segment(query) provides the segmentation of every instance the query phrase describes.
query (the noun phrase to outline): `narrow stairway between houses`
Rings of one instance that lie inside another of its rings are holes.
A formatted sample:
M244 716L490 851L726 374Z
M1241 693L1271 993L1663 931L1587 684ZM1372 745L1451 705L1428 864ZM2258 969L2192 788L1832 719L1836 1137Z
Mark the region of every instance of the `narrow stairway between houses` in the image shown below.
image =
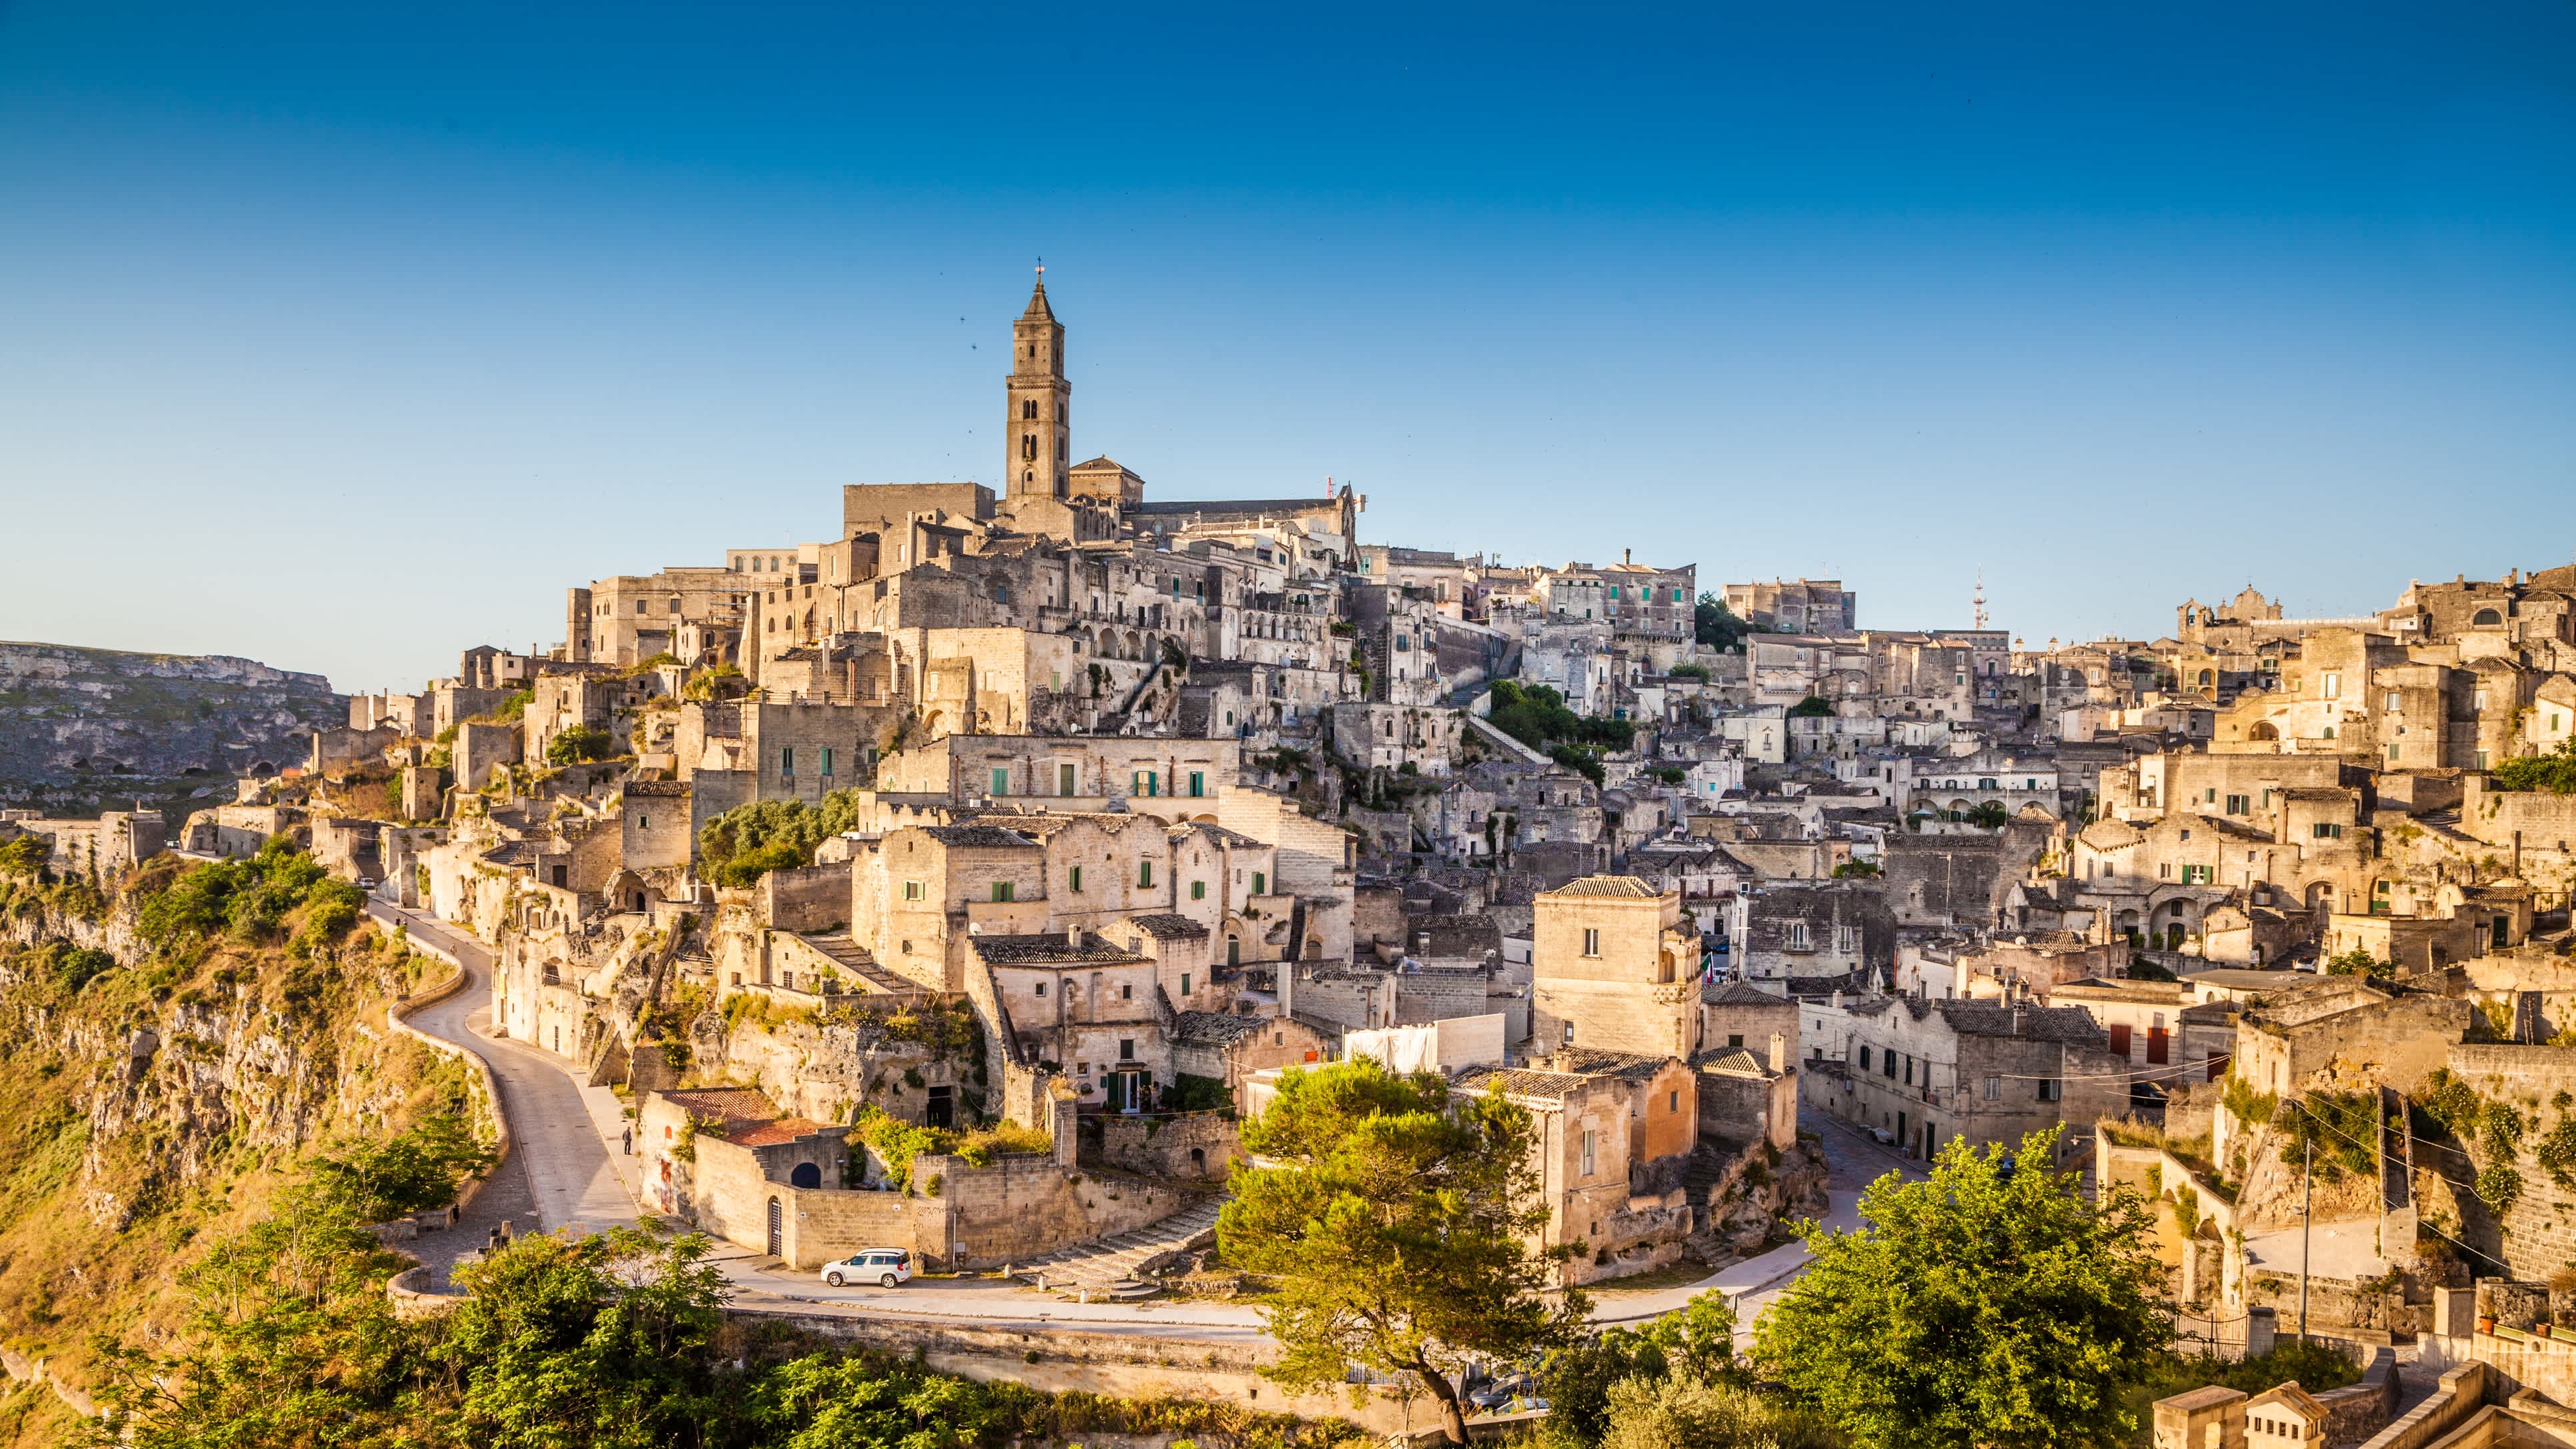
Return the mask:
M1011 1265L1010 1276L1044 1289L1093 1301L1122 1301L1150 1297L1162 1290L1138 1277L1164 1260L1213 1244L1215 1226L1223 1200L1213 1197L1142 1228L1061 1250L1038 1259Z

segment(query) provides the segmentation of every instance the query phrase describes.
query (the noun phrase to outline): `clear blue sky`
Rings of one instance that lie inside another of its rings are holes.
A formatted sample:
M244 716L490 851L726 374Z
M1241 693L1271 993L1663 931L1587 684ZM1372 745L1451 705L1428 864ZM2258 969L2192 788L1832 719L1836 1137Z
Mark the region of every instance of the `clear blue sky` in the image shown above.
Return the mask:
M1004 340L1041 254L1069 340L1077 456L1114 455L1164 497L1299 494L1350 478L1368 495L1367 538L1533 559L1697 561L1703 580L1832 573L1860 591L1865 625L1962 625L1979 565L1999 623L2030 639L2169 630L2173 604L2258 582L2304 614L2383 607L2407 581L2576 558L2576 5L1926 5L1410 8L745 5L0 3L0 638L253 655L361 690L449 671L461 646L557 640L566 584L829 534L842 482L997 477Z

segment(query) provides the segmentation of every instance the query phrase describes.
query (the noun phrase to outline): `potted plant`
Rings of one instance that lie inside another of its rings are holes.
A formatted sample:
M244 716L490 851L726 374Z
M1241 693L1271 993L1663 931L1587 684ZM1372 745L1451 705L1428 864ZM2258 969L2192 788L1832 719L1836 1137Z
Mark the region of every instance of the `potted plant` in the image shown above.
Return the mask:
M2476 1321L2476 1332L2483 1334L2492 1334L2496 1328L2496 1319L2491 1315L2480 1315Z

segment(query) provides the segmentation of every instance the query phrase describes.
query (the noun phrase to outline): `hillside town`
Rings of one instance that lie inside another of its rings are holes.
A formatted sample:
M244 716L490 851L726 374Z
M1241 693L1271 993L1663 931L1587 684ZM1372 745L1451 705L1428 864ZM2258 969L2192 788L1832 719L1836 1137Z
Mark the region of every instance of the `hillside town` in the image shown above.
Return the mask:
M2332 1392L2207 1390L2156 1406L2183 1443L2430 1442L2477 1410L2491 1379L2576 1406L2576 1353L2547 1328L2576 1309L2576 565L2402 584L2369 616L2297 619L2258 589L2176 605L2164 636L2074 642L1993 625L1981 581L1961 580L1961 627L1872 617L1858 579L1713 580L1645 532L1617 558L1508 566L1458 538L1374 540L1364 492L1324 479L1306 497L1212 498L1217 480L1155 480L1076 445L1067 335L1041 277L1010 329L1002 491L971 482L856 483L814 503L806 539L743 540L613 577L564 581L559 641L523 652L479 642L416 692L356 696L299 760L256 761L223 805L68 819L10 810L0 839L39 839L55 872L107 879L162 853L230 861L292 836L390 922L437 923L490 954L490 1030L615 1096L640 1208L806 1277L876 1249L1083 1304L1187 1297L1223 1274L1211 1231L1251 1120L1299 1069L1364 1058L1515 1102L1539 1123L1533 1170L1565 1287L1721 1269L1777 1248L1827 1205L1827 1139L1901 1170L2052 1130L2060 1168L2150 1199L2173 1312L2243 1352L2297 1332L2356 1345L2369 1374Z

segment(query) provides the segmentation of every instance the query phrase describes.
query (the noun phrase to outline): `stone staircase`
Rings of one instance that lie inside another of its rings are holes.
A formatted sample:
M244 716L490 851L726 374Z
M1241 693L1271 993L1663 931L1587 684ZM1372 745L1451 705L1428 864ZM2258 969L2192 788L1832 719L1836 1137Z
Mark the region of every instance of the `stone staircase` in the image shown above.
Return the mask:
M801 935L803 942L831 960L840 968L860 983L862 992L892 994L921 991L921 984L900 977L878 964L866 949L858 945L846 931Z
M1038 1259L1011 1265L1010 1276L1046 1290L1077 1296L1087 1301L1140 1299L1161 1291L1136 1277L1162 1260L1212 1243L1222 1200L1211 1198L1147 1226L1098 1241L1072 1246Z

